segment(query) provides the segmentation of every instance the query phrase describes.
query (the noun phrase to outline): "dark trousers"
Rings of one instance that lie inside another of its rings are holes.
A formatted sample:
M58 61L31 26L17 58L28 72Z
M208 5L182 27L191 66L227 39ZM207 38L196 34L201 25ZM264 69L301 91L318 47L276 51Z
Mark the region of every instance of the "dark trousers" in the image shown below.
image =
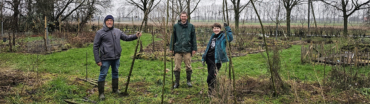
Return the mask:
M220 63L215 63L215 59L214 56L206 56L206 62L208 70L208 74L207 81L209 87L214 88L217 73L221 67L222 64ZM216 70L217 67L217 72Z

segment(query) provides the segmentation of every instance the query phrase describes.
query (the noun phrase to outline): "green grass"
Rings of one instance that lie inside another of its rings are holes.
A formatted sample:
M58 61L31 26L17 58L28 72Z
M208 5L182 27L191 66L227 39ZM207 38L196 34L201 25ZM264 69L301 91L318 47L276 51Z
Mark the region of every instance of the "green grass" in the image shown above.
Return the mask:
M42 55L15 53L1 53L0 58L2 61L1 67L10 66L16 69L26 70L29 69L36 71L35 69L32 69L32 64L36 64L36 58L38 57L39 62L37 62L38 71L59 74L60 76L55 78L51 81L43 86L42 88L47 90L37 94L38 95L42 95L53 102L62 102L63 99L72 98L79 99L86 96L86 89L92 89L91 85L86 84L86 86L74 85L69 82L72 76L76 76L80 78L84 78L86 74L86 52L88 58L87 63L88 77L91 78L97 79L99 74L99 68L95 63L92 51L92 46L91 44L84 48L74 48L67 51L60 52L47 55ZM107 100L98 103L161 103L162 81L164 68L163 65L163 61L153 60L152 61L148 60L136 59L131 78L130 85L136 85L136 87L128 87L129 97L120 97L110 93L111 73L110 69L106 78L107 84L105 88L106 96ZM170 72L166 74L165 99L166 103L170 99L174 99L175 103L205 103L209 102L209 98L203 98L198 94L202 89L207 90L207 85L206 81L207 75L207 69L202 66L201 62L192 63L193 73L193 87L189 89L186 85L186 75L184 65L182 65L180 88L171 91L171 74ZM293 45L291 48L283 50L281 54L281 68L280 73L284 79L287 79L289 75L291 79L297 79L305 81L317 81L315 74L318 74L320 81L323 77L324 65L318 65L314 66L311 64L301 64L300 59L300 52L301 46L297 45ZM246 76L257 77L261 75L268 75L268 70L266 53L259 53L257 54L250 54L246 56L233 58L233 61L236 75L236 79L241 79L242 76ZM136 44L136 41L131 41L129 42L121 41L122 53L120 61L119 73L120 79L119 88L124 92L125 85L130 67ZM142 39L144 47L151 43L151 34L143 34ZM267 96L265 100L260 101L260 103L278 103L282 98L271 98ZM98 94L96 93L90 97L91 100L98 101ZM369 73L365 69L369 67L364 67L359 69L362 73ZM222 65L221 73L225 73L226 64ZM325 69L327 74L331 69L329 65ZM167 69L171 69L171 63L167 62ZM41 100L40 103L48 103L48 101ZM185 99L188 95L193 96L189 99ZM316 72L312 69L315 68Z

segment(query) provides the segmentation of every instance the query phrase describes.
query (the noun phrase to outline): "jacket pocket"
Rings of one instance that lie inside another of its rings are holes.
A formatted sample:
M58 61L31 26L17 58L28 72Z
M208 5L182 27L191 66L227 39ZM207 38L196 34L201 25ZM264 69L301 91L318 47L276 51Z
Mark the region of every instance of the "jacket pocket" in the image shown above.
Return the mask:
M105 54L104 47L101 47L100 51L101 55L104 55Z

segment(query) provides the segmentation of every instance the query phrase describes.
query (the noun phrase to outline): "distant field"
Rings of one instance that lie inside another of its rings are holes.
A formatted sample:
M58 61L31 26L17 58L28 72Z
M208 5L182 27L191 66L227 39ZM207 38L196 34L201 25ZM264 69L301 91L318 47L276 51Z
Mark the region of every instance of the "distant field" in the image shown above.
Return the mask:
M349 23L348 26L349 29L366 29L370 28L370 26L369 26L364 23ZM317 27L328 27L343 28L343 23L323 23L319 22L321 23L317 23ZM222 23L222 21L201 22L199 22L195 21L191 23L197 26L209 26L216 22L218 23ZM249 26L254 27L259 27L260 25L259 23L253 22L246 22L243 24L242 20L239 24L240 27L246 26L249 27ZM132 24L137 25L141 25L141 21L127 22L128 21L122 22L115 21L116 26L117 24L132 25ZM291 23L291 27L308 27L307 21L306 23ZM271 22L266 22L262 24L265 26L276 26L276 24ZM159 23L157 22L149 22L148 25L159 25ZM98 25L98 21L94 21L96 22L87 23L90 24ZM285 27L286 25L285 21L283 24L282 22L279 26ZM312 22L310 25L310 27L315 27L315 24ZM102 25L103 22L101 21L100 20L99 25ZM230 23L231 25L229 26L233 26L235 25L234 23ZM169 24L172 24L170 21ZM177 21L176 22L177 24Z

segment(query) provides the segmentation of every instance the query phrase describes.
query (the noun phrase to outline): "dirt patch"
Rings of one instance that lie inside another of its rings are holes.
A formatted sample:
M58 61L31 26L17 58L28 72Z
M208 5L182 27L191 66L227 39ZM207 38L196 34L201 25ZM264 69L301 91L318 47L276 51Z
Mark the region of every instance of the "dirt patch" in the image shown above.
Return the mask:
M51 74L43 73L39 73L39 75L37 78L37 73L33 72L25 72L20 70L9 68L0 68L0 79L2 79L2 81L0 81L0 103L6 103L6 101L4 98L11 96L17 96L15 95L23 96L32 95L36 93L37 92L36 89L42 85L44 83L49 80L50 80L49 76L54 76Z
M151 84L144 82L133 82L135 83L131 83L129 86L129 88L133 88L136 90L134 91L141 94L145 94L143 95L150 93L147 89L146 86ZM124 85L126 85L125 83ZM122 88L124 88L123 86Z
M289 43L292 45L306 45L308 43L305 41L300 40L298 41L293 41Z
M35 81L36 81L35 78L36 78L34 74L30 73L29 74L22 72L24 71L17 70L13 70L9 68L0 68L0 79L2 79L2 81L0 81L0 103L1 101L1 100L15 92L14 91L13 88L19 85L20 84L29 85L27 86L32 86Z

